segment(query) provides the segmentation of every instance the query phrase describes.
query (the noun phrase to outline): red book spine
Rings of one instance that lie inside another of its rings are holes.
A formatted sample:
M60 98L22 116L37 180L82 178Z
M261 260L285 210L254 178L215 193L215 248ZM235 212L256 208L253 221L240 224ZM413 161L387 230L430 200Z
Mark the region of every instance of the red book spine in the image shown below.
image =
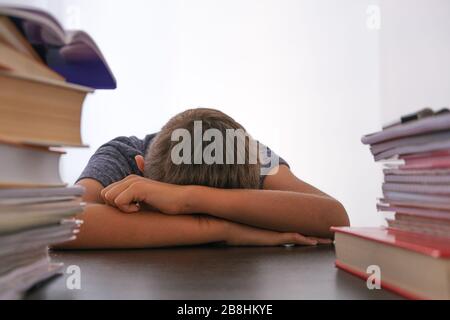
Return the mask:
M439 151L423 152L414 154L404 155L399 156L400 159L410 160L413 159L425 159L429 158L438 157L450 156L450 150L441 150Z
M416 159L406 159L405 161L405 165L400 166L401 169L433 169L450 168L450 156L443 156L441 157L418 158Z

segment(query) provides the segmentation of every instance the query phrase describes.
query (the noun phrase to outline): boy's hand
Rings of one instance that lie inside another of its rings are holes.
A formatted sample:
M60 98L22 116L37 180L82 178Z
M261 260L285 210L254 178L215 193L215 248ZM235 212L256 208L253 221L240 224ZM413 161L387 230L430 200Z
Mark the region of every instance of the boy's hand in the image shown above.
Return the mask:
M306 237L298 233L286 233L267 230L257 228L232 222L228 222L228 225L226 235L226 243L231 246L280 246L290 244L290 245L313 246L323 244L331 244L333 241L329 239L325 239L313 237Z
M145 204L163 213L170 214L182 214L185 206L187 196L187 187L163 183L138 176L132 175L122 180L109 186L101 191L101 196L105 203L117 208L126 213L134 213L140 211L141 204Z

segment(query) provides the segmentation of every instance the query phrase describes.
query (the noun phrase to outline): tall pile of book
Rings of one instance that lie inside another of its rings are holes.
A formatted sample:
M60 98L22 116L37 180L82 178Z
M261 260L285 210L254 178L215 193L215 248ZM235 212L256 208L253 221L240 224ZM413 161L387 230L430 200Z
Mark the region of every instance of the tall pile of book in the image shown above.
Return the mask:
M435 113L430 109L426 109L404 117L396 123L386 126L382 131L363 137L362 142L369 145L375 160L383 163L384 181L382 188L383 195L376 206L386 217L388 227L372 228L335 228L336 240L337 266L360 277L366 278L370 275L367 271L370 266L379 267L382 286L409 298L430 299L450 299L450 111L445 109Z
M61 271L62 265L51 261L48 254L49 246L73 240L80 226L79 215L83 210L82 196L85 191L79 187L67 187L59 177L59 161L64 152L62 146L83 147L80 132L81 113L85 96L96 88L115 88L115 81L100 52L91 38L82 32L66 33L56 19L44 12L35 9L0 6L0 299L16 299L37 283L53 276Z

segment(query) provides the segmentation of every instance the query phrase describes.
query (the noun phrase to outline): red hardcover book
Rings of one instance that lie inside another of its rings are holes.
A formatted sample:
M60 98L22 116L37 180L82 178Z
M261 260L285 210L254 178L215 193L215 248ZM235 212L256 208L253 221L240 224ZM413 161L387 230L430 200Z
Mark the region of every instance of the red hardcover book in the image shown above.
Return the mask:
M378 266L381 272L380 277L382 287L397 293L409 299L450 299L450 239L441 238L378 227L380 228L331 228L336 234L336 266L361 278L367 279L371 274L367 272L369 266Z

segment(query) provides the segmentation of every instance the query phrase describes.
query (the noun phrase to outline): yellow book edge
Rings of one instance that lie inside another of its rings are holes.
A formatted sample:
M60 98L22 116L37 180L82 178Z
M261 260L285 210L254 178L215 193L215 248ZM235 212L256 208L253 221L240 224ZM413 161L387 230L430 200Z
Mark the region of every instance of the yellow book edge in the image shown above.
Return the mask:
M31 189L52 188L63 188L68 186L68 184L54 184L56 185L50 184L36 184L20 183L0 182L0 190L3 189Z
M95 89L84 86L79 85L57 80L45 78L43 77L18 74L12 71L6 71L0 70L0 76L5 77L19 79L23 80L47 85L61 88L70 90L74 90L89 93L94 93Z

